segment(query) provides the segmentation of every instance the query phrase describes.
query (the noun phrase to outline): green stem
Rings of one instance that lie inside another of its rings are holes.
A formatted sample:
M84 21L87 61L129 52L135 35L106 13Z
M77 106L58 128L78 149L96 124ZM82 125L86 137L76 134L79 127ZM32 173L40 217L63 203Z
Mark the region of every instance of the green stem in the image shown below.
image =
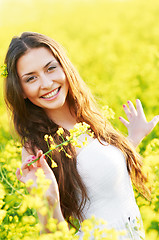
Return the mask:
M51 149L44 153L44 155L47 155L48 154L55 149L61 146L65 143L70 141L71 140L66 140L68 141L63 142L55 147L54 149ZM28 163L28 167L29 166L35 162L40 159L40 157L34 160L30 163Z
M72 141L74 137L73 137L70 139L65 141L58 145L53 149L51 149L44 153L44 155L47 155L48 154L55 149L65 144L66 143L68 143ZM40 159L40 157L34 160L30 163L28 163L28 167L29 166L35 162ZM77 137L78 137L82 134L84 133L81 133L76 136Z
M12 189L13 190L24 196L24 194L23 194L12 186L9 182L5 177L2 171L1 166L0 168L0 172L2 176L2 181L5 180L5 181Z

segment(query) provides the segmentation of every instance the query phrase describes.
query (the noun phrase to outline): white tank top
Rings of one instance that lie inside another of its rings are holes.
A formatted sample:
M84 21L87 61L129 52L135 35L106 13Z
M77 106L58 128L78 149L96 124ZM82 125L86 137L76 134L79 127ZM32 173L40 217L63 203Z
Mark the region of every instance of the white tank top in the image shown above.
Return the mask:
M120 239L126 239L126 238L138 240L139 239L144 239L144 232L142 226L142 222L140 213L137 205L135 199L130 177L127 170L126 161L122 152L117 148L104 142L104 146L99 142L97 138L92 141L86 147L81 150L77 157L77 168L80 175L87 189L88 196L90 200L87 203L84 209L84 214L86 219L91 218L92 214L97 218L103 218L107 223L107 228L114 228L117 230L125 230L128 232L126 237L120 237ZM82 240L82 233L79 232L78 234ZM137 219L140 219L141 224L137 223Z

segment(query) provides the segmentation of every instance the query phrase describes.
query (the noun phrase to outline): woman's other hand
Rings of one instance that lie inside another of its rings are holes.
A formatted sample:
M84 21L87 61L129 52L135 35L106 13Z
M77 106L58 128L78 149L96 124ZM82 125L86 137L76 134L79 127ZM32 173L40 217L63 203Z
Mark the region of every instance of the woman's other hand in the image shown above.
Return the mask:
M21 165L22 175L21 175L19 167L16 172L16 175L19 181L25 183L30 179L32 179L34 183L31 187L36 187L37 185L36 181L37 177L36 174L35 174L38 168L42 168L44 172L44 174L46 178L51 180L51 183L45 194L46 199L47 198L50 208L55 207L53 212L53 216L52 217L56 218L59 222L64 221L64 219L61 208L60 203L59 191L57 182L55 176L53 172L47 163L45 159L45 155L43 154L42 150L38 150L36 156L32 155L31 155L27 152L25 148L23 148L22 153L22 167ZM47 220L46 216L42 216L38 213L39 218L43 225L46 226L47 222ZM29 166L27 164L38 158L40 159L35 162Z
M35 174L38 168L42 168L44 172L44 174L46 178L51 180L51 183L49 188L46 192L45 195L50 203L53 204L57 202L59 202L59 194L58 185L55 177L53 172L50 168L45 159L45 155L43 154L42 150L38 150L36 156L27 154L26 150L22 150L26 152L24 154L25 156L28 155L27 156L24 161L22 156L22 167L21 165L22 175L21 175L20 171L19 167L16 172L17 179L25 184L29 179L32 179L34 183L33 184L31 187L36 187L37 185L36 181L37 177L36 174ZM37 161L29 166L27 165L37 158L40 158ZM22 155L23 156L23 152Z
M123 117L119 117L120 120L125 126L128 130L128 139L132 142L135 147L137 147L139 143L143 140L144 137L150 133L159 121L159 115L155 116L150 122L147 122L143 109L142 105L139 99L137 99L136 102L136 110L135 108L131 101L128 101L128 107L125 105L123 105L123 107L129 121L125 120Z

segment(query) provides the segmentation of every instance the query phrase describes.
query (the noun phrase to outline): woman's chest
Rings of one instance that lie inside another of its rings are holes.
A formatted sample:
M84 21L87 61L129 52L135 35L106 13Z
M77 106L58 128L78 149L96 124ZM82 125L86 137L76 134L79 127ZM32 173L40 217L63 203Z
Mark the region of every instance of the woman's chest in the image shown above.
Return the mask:
M88 190L89 191L96 191L96 193L101 194L107 190L107 192L119 191L119 188L125 184L125 180L127 182L128 178L129 178L127 170L126 163L125 159L121 151L115 147L111 145L103 145L99 143L97 139L95 139L84 149L80 152L77 158L77 168L80 175Z

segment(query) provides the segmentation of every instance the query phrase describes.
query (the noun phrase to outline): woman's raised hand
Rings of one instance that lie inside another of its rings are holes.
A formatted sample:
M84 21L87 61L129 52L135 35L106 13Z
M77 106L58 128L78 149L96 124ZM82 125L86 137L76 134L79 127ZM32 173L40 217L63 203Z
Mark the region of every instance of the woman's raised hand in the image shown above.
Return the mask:
M159 115L155 116L150 122L147 122L143 109L142 105L139 99L137 99L136 102L136 110L135 108L131 101L128 101L128 107L125 105L123 105L123 107L129 121L129 122L122 117L119 117L120 120L125 126L128 130L128 139L132 142L135 147L137 147L144 137L150 133L159 121Z
M57 202L59 202L59 194L58 185L55 177L54 174L47 163L45 159L45 155L43 154L42 150L38 150L36 156L32 155L29 155L23 162L21 168L22 172L22 176L19 168L17 169L16 174L18 180L24 183L25 183L30 179L32 179L34 183L33 184L31 187L35 187L37 184L36 185L36 180L37 178L35 174L38 168L42 168L44 172L44 174L46 178L51 180L51 184L49 188L46 192L45 195L51 204L53 204ZM28 163L32 162L34 159L39 158L39 157L41 158L34 163L29 166L28 167Z

